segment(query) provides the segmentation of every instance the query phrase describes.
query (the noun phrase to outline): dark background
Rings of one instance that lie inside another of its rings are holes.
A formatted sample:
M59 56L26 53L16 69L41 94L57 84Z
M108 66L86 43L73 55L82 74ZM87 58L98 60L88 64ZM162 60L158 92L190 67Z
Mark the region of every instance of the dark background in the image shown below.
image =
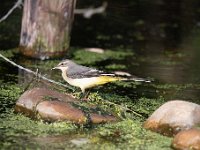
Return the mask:
M200 1L196 0L184 1L176 0L171 1L163 0L156 0L152 1L144 0L109 0L107 9L105 13L100 15L95 15L89 19L84 18L82 15L75 15L75 19L71 36L71 46L76 47L90 47L113 48L111 49L120 48L128 48L140 53L156 52L161 52L167 50L175 51L180 48L183 43L189 38L193 36L200 29ZM17 47L19 43L20 30L21 26L22 12L23 8L17 9L4 21L0 23L0 49L9 49ZM92 0L83 0L85 1L77 0L77 8L87 8L91 6L98 7L102 5L103 1L99 0L94 1ZM4 16L16 1L14 0L1 0L0 11L0 17Z

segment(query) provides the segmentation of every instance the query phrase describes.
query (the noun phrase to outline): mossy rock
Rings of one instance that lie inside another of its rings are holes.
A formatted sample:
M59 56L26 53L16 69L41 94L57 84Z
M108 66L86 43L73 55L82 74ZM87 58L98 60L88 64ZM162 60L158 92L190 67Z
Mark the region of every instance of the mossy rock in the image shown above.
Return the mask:
M41 119L49 122L60 121L70 121L74 123L81 124L93 123L96 124L100 123L113 122L117 121L117 118L110 114L102 110L95 111L95 107L90 108L90 106L80 104L82 103L86 103L72 97L72 96L55 91L44 88L34 88L32 89L27 91L23 94L21 96L17 102L15 107L15 111L21 113L22 113L32 118Z

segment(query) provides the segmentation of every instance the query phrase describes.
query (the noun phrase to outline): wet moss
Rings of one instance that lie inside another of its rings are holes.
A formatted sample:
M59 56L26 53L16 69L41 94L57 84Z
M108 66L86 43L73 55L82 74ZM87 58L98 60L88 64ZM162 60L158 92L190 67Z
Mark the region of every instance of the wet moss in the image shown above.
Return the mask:
M128 50L121 51L105 50L104 53L101 54L92 52L86 51L83 49L77 49L79 50L75 50L73 54L72 53L73 59L74 60L78 63L88 65L94 64L93 65L98 62L110 60L122 60L129 56L133 56L135 54L132 51Z
M1 54L6 57L8 58L12 58L16 55L18 55L18 52L19 54L17 47L16 49L12 49L8 50L4 51L6 50L0 50L0 54Z
M116 148L123 149L146 149L145 146L148 146L148 149L161 149L162 147L166 147L166 149L170 149L170 139L166 137L159 135L156 134L148 131L143 128L141 122L134 120L127 119L125 120L120 122L116 124L108 124L103 127L99 128L98 131L101 138L107 141L110 141L110 144Z
M0 120L1 124L1 129L3 129L5 133L6 136L10 136L15 135L15 136L26 135L36 135L34 136L38 135L42 136L50 134L55 134L53 135L67 133L71 130L74 129L74 130L78 127L73 124L64 122L50 123L39 121L33 120L20 114L15 114L12 112L3 119ZM11 129L13 130L10 130Z
M20 149L26 148L33 149L80 149L146 149L150 150L163 149L170 149L170 144L171 138L165 137L153 132L145 130L142 126L144 120L156 109L166 101L165 97L162 96L162 92L159 92L159 96L157 96L156 90L161 91L165 91L172 88L176 90L178 89L176 84L166 85L161 83L155 84L146 84L134 82L117 82L109 84L92 89L89 97L90 101L86 104L82 103L83 107L89 106L93 106L97 109L105 110L105 112L109 112L120 118L119 123L97 125L95 126L78 126L71 123L62 122L54 123L49 123L30 119L20 114L16 114L12 111L16 101L22 93L24 89L24 87L17 84L17 80L12 80L6 82L0 80L1 83L0 88L0 108L5 108L1 111L0 126L0 147L6 149L11 149L17 146ZM80 49L71 54L71 59L81 64L92 66L99 66L107 70L113 71L119 69L125 69L123 62L126 58L133 54L128 52L120 51L117 52L109 51L102 54L98 54L90 52L86 52ZM28 68L40 68L43 75L46 71L47 74L57 74L52 77L65 83L61 77L60 73L50 72L50 69L56 65L60 60L36 61L23 61L20 59L22 64ZM85 138L90 140L86 144L80 145L72 144L71 139ZM147 97L148 87L151 91L152 88L156 89L153 97ZM79 97L80 91L75 92L69 91L75 96ZM9 77L19 79L17 74L15 78L12 73ZM102 62L106 65L96 65ZM6 71L7 76L11 74ZM185 87L190 87L189 85Z
M12 83L4 83L0 82L0 116L3 117L7 115L7 112L9 115L9 113L14 105L15 105L16 100L21 93L22 93L22 89L20 89L17 85L17 84L10 82Z
M120 64L113 64L105 66L106 69L113 70L120 70L128 68L124 65Z

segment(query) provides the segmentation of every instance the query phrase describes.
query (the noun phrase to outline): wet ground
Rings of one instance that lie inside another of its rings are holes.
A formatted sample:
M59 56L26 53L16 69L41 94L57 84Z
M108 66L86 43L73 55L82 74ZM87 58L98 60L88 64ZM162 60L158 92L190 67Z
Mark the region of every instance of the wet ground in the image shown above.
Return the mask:
M93 126L81 126L68 123L48 123L31 119L19 114L16 114L12 111L16 101L33 77L1 60L1 92L0 96L1 114L0 124L1 140L0 147L7 149L13 149L17 147L34 149L36 148L45 149L66 149L70 148L77 149L97 149L102 148L109 149L123 148L156 149L170 149L171 139L146 130L142 128L143 121L157 108L166 101L173 99L182 99L199 103L199 94L200 86L198 83L198 71L188 63L191 56L181 53L171 53L171 52L154 57L149 55L145 56L136 55L131 50L115 51L108 50L103 54L98 54L90 52L85 52L84 49L74 49L70 57L77 62L89 66L109 71L121 70L130 72L142 77L148 77L155 81L151 83L119 82L109 84L93 89L89 97L92 99L90 103L99 105L104 109L112 112L123 120L117 123ZM60 72L53 72L49 70L59 62L59 60L52 60L46 61L32 60L24 58L15 54L12 58L16 62L33 70L39 69L42 74L46 74L46 76L53 79L64 83L60 76ZM131 110L140 114L141 116L136 115L130 111L125 111L122 107L127 107ZM91 59L85 59L84 55L89 55ZM78 95L81 93L77 90L74 95ZM38 86L36 81L32 86ZM110 102L117 104L117 106L113 106ZM125 63L130 59L132 63ZM70 89L66 91L73 93ZM195 72L197 73L195 77Z
M85 19L80 16L76 17L72 34L72 47L67 57L72 59L78 63L92 67L108 71L125 71L138 76L152 79L153 83L116 82L96 88L91 91L90 98L93 99L91 103L98 104L106 110L110 110L123 120L115 124L109 124L94 126L80 126L69 123L48 123L36 120L32 120L19 114L16 114L12 111L16 101L33 77L0 59L0 149L7 149L70 149L148 149L157 150L164 149L170 149L171 139L146 130L142 128L142 123L152 112L166 101L174 99L180 99L194 102L200 104L200 96L199 92L200 88L200 50L200 30L199 25L200 7L197 1L183 2L176 1L170 2L160 0L153 2L144 1L128 2L116 1L109 4L107 13L102 16L98 15L89 20ZM17 44L18 36L12 36L10 34L4 39L8 25L4 24L0 24L2 29L1 38L1 49L12 49L0 52L17 63L33 70L39 69L40 72L48 77L58 81L63 82L59 72L53 72L49 70L60 61L58 60L51 60L45 61L33 60L20 56L16 51L11 48ZM98 54L84 51L83 47L102 47L108 50L103 54ZM124 110L122 106L143 115L138 117L133 112ZM5 39L10 37L12 42L14 37L14 44L9 45L9 41ZM95 5L100 5L102 1L97 1ZM78 2L78 6L83 6L82 2ZM74 95L80 95L79 90ZM110 102L117 104L115 107ZM13 24L9 23L11 29ZM66 91L73 93L70 89ZM37 83L31 86L37 86Z

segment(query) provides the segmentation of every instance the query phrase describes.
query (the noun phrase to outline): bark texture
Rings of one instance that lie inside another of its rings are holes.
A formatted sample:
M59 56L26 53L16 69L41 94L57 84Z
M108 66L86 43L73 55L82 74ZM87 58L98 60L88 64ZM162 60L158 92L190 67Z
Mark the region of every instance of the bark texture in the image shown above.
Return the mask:
M70 33L73 20L75 4L77 0L25 0L23 14L21 34L20 43L20 49L21 53L27 56L43 59L49 59L47 58L62 56L68 50L70 42Z

